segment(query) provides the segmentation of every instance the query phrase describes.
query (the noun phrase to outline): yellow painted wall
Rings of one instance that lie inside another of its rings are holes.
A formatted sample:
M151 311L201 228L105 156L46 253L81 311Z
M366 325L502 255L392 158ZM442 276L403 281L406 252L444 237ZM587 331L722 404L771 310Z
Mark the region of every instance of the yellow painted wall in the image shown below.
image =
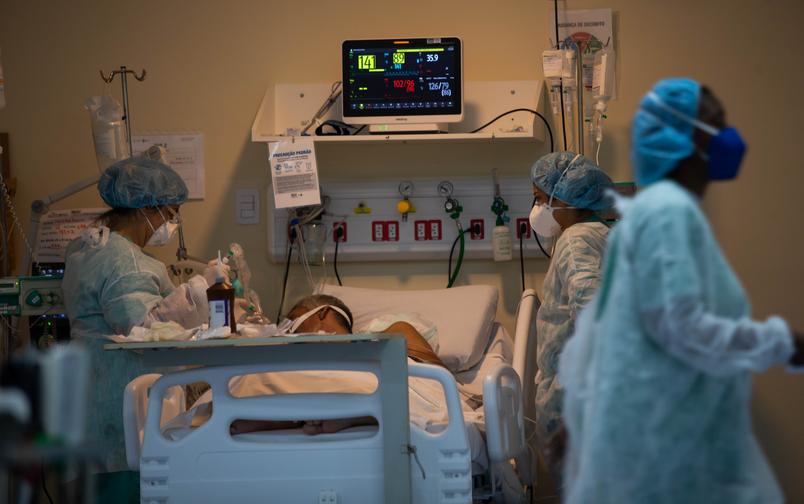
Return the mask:
M271 313L276 309L281 267L267 262L265 221L259 226L234 225L233 189L243 187L268 188L264 146L250 143L250 126L265 89L277 82L326 82L339 78L339 42L345 38L402 36L459 35L465 42L465 75L468 80L542 79L538 56L547 44L551 2L542 0L485 2L464 0L390 2L384 1L140 1L70 2L3 0L0 4L0 40L8 106L0 111L0 131L9 131L14 175L19 178L19 209L24 220L30 200L50 193L96 170L88 117L81 105L87 96L104 92L97 70L110 70L122 64L148 70L147 81L129 86L135 130L200 131L206 135L207 199L183 207L190 253L206 257L235 239L244 245L257 276L255 283ZM658 77L689 74L710 85L727 105L729 121L740 127L751 146L740 180L713 188L704 203L723 247L752 297L757 317L777 312L804 330L801 289L804 278L804 232L796 211L804 181L797 138L800 127L802 60L800 28L804 21L804 3L796 0L675 0L569 0L567 9L612 7L615 12L620 98L611 104L601 163L616 180L629 179L628 124L639 98ZM324 146L318 152L323 179L370 177L407 178L434 173L445 178L487 174L500 150L492 146L420 146L362 147ZM756 378L754 409L756 427L791 502L804 502L804 484L797 473L804 464L804 381L774 370ZM343 264L341 272L348 285L430 289L445 284L444 263L410 263ZM518 264L467 263L465 281L495 285L501 289L500 319L510 326L519 291ZM524 175L530 163L544 151L544 146L518 147L499 168L507 175ZM99 205L100 199L91 190L66 200L59 208ZM539 287L547 263L530 261L528 285ZM173 249L159 251L160 257L169 261Z

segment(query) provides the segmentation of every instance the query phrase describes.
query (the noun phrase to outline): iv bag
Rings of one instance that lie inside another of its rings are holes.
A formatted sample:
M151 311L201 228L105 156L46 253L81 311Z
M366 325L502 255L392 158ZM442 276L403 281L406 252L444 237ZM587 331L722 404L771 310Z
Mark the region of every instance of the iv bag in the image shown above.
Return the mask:
M123 109L119 102L109 95L90 97L84 105L90 114L94 146L99 169L101 171L115 162L129 157L129 147L123 119Z
M604 48L596 53L594 66L592 90L594 99L606 101L616 98L615 79L615 54L613 50L608 48Z

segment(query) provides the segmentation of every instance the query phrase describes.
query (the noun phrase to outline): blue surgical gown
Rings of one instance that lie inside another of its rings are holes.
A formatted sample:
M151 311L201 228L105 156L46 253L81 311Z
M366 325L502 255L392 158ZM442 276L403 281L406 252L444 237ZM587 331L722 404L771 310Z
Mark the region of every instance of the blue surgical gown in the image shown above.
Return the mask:
M103 469L108 472L127 470L123 432L123 391L128 382L146 372L132 353L121 351L107 352L101 347L108 342L103 336L128 334L133 326L146 324L150 320L177 320L188 328L203 322L205 306L197 306L205 296L206 281L199 277L191 288L184 284L177 290L171 282L164 264L144 254L139 247L120 235L105 228L106 238L100 239L98 233L91 239L87 235L73 241L67 249L65 274L62 286L73 338L83 341L89 350L92 361L92 370L87 428L88 440L104 452Z
M566 342L573 333L577 314L591 299L599 285L601 265L609 228L600 222L584 222L570 226L558 238L543 285L542 303L536 316L537 336L536 406L539 443L541 447L556 432L561 423L561 408L563 396L563 389L557 378L559 356Z
M559 376L565 388L564 415L570 441L565 472L565 503L745 503L767 504L783 502L781 491L752 432L749 408L751 382L750 373L787 360L793 352L790 330L778 316L761 322L752 320L746 294L725 259L695 197L673 181L661 181L645 188L635 198L620 205L623 217L610 236L601 286L593 300L580 314L575 331L560 358Z

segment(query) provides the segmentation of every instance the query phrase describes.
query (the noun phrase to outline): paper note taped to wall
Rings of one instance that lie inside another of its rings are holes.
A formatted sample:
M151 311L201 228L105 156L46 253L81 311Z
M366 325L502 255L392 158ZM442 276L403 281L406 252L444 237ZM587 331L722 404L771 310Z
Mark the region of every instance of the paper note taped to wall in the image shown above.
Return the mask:
M35 261L41 263L60 263L65 261L65 254L67 247L71 241L80 236L84 229L93 225L99 216L109 209L102 208L62 210L48 212L42 218L39 228L39 232L36 247Z
M275 208L288 208L311 205L317 205L321 203L314 142L307 140L302 141L284 141L268 143L269 157Z
M166 134L145 134L132 136L132 150L135 155L143 152L155 144L164 147L167 152L167 162L182 178L188 187L190 199L203 199L205 195L204 134L164 133Z

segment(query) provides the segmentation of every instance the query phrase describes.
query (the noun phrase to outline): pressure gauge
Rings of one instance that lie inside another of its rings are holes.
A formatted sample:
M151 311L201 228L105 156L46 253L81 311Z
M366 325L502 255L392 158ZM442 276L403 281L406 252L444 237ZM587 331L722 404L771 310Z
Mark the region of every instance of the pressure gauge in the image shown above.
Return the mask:
M437 189L439 195L443 197L448 198L453 194L454 188L452 183L448 181L443 181L438 184Z
M398 188L399 194L405 198L409 198L412 196L414 185L411 181L404 181L399 184Z

